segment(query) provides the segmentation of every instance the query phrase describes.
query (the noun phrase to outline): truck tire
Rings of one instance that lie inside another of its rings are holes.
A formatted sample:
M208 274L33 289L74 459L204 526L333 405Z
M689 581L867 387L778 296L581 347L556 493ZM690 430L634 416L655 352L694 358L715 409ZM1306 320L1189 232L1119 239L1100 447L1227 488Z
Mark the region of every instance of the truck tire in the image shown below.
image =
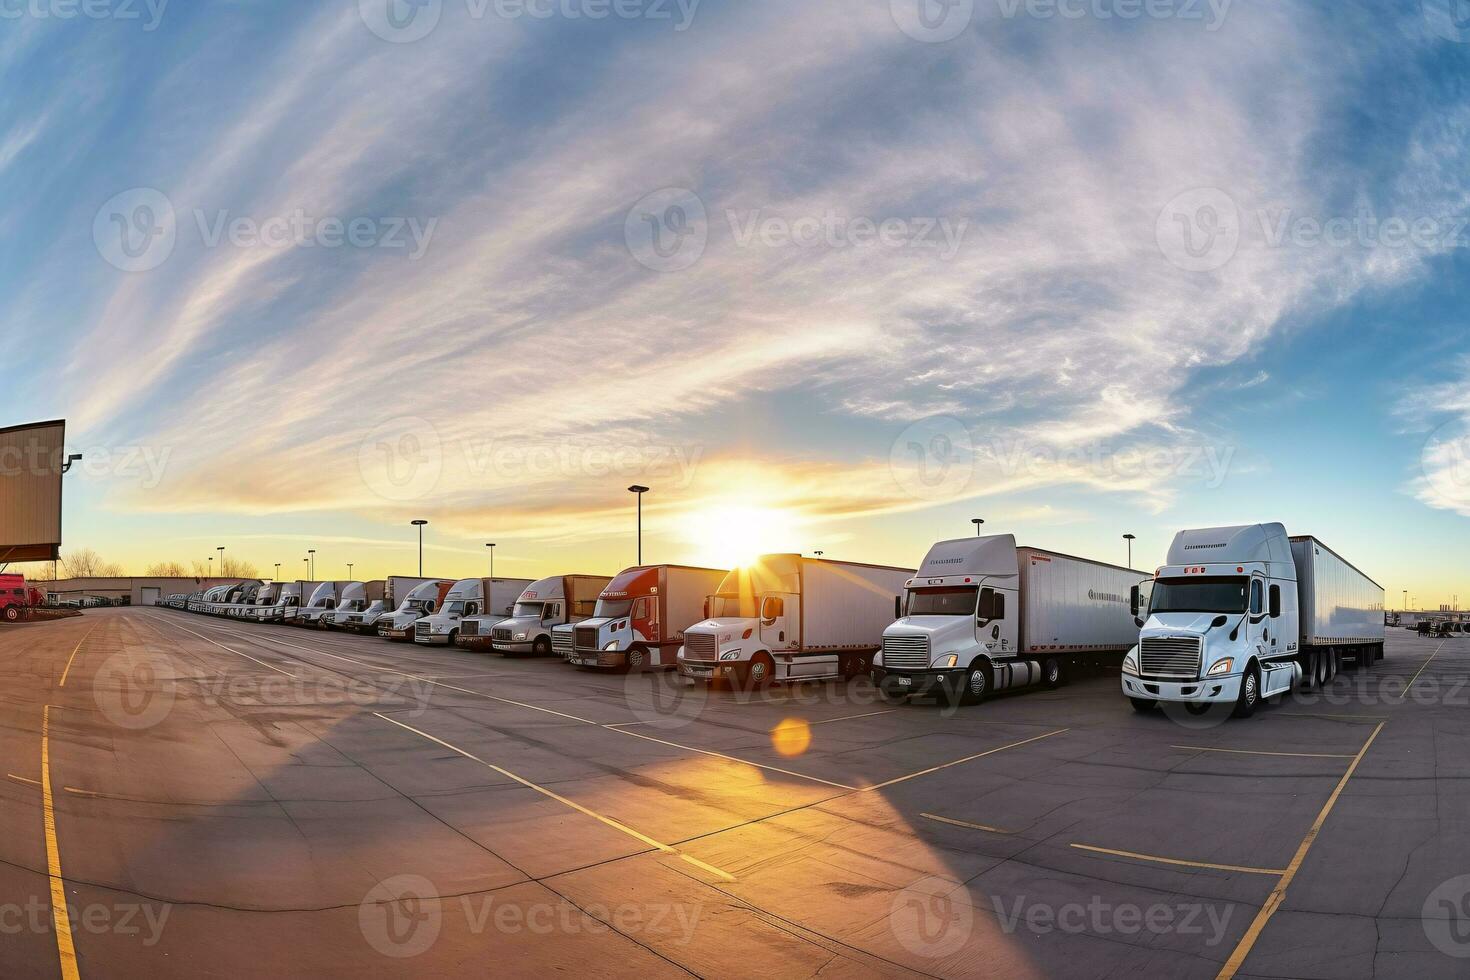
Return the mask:
M760 653L754 657L745 672L746 685L752 689L764 689L772 682L774 671L774 664L768 654Z
M552 652L551 644L549 638L542 636L536 639L533 643L533 656L540 657L550 656Z
M451 630L447 638L446 645L449 647L453 647L457 646L459 634L459 630Z
M1158 702L1148 699L1130 697L1129 700L1134 711L1140 714L1149 714L1154 712L1158 706Z
M1056 689L1065 683L1064 673L1061 661L1055 657L1044 661L1042 666L1043 684L1047 689Z
M871 666L868 655L864 654L843 654L840 658L840 673L843 680L850 680L868 674Z
M964 706L977 705L990 694L993 686L989 665L982 662L972 664L964 676L959 694L958 703Z
M1233 718L1248 718L1254 715L1260 701L1260 670L1253 665L1247 669L1242 678L1240 694L1233 712Z
M12 623L16 622L20 619L21 613L20 607L13 605L5 606L3 614L6 621Z
M626 670L633 671L641 670L647 663L647 653L645 649L639 646L633 646L628 650L626 658Z

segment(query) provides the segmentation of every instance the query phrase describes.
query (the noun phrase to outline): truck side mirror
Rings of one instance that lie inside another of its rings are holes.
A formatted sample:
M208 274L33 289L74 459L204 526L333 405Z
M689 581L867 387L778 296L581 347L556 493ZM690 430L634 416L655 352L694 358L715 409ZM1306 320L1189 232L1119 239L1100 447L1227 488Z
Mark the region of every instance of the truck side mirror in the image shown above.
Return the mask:
M710 603L708 599L706 599L703 604L703 614L702 618L706 620L710 618Z
M894 616L895 620L903 618L903 603L902 596L894 596Z
M1130 595L1131 613L1136 618L1139 616L1141 604L1141 590L1138 585L1134 585L1131 589Z
M1269 612L1271 618L1280 618L1282 614L1282 598L1281 587L1277 585L1270 586L1269 601Z

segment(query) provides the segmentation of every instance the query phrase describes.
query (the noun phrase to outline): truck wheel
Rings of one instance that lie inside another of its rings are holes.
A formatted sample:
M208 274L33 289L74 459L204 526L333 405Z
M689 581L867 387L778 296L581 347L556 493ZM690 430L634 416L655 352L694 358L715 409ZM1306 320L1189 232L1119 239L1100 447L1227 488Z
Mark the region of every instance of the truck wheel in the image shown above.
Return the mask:
M3 615L6 621L12 623L17 622L20 618L20 609L16 606L13 605L5 607Z
M752 661L746 671L746 676L750 687L757 689L763 689L771 683L774 673L774 664L767 654L758 654Z
M843 680L849 680L869 674L870 665L868 656L864 654L850 654L841 656L840 671Z
M1045 687L1052 689L1060 687L1064 682L1062 665L1059 659L1053 658L1043 662L1043 682Z
M1140 714L1150 714L1157 708L1158 702L1148 699L1130 697L1129 700L1134 711Z
M533 643L533 656L540 657L545 657L550 655L552 651L550 640L546 637L542 636L537 638Z
M960 692L959 703L963 705L974 705L979 703L990 693L992 685L991 681L990 670L984 663L972 665L963 678L963 687Z
M448 634L447 641L447 646L454 647L458 644L459 630L453 630Z
M645 653L643 649L639 647L631 647L627 654L627 668L630 670L641 670L645 664L646 660Z
M1239 718L1248 718L1253 716L1260 700L1260 688L1259 669L1251 667L1242 678L1240 694L1232 716Z

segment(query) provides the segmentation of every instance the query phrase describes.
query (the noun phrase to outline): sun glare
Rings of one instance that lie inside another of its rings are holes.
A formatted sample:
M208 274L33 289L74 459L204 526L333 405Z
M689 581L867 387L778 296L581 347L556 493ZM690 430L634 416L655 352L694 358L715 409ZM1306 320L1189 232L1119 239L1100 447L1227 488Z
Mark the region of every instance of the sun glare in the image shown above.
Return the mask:
M687 520L687 536L696 549L698 561L711 567L732 568L748 564L763 554L800 551L795 530L797 523L789 513L778 509L755 506L733 505L712 507L694 512Z

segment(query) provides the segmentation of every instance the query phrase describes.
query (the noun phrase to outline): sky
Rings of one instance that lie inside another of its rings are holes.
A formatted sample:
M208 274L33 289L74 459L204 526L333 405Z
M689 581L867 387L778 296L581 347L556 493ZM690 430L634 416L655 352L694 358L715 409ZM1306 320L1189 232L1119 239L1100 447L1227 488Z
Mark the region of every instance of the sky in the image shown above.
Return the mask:
M1319 536L1385 586L1392 604L1470 602L1470 23L1454 0L802 0L372 0L175 2L26 0L0 10L0 321L14 342L0 369L2 424L62 417L83 464L66 477L64 548L90 547L137 574L154 561L201 562L217 548L292 579L314 547L319 578L415 573L418 519L425 519L425 572L446 577L488 573L489 541L501 576L615 572L637 560L634 484L644 484L643 559L725 567L762 551L797 551L915 568L931 542L972 533L973 517L1028 544L1115 561L1155 568L1178 528L1270 521Z

